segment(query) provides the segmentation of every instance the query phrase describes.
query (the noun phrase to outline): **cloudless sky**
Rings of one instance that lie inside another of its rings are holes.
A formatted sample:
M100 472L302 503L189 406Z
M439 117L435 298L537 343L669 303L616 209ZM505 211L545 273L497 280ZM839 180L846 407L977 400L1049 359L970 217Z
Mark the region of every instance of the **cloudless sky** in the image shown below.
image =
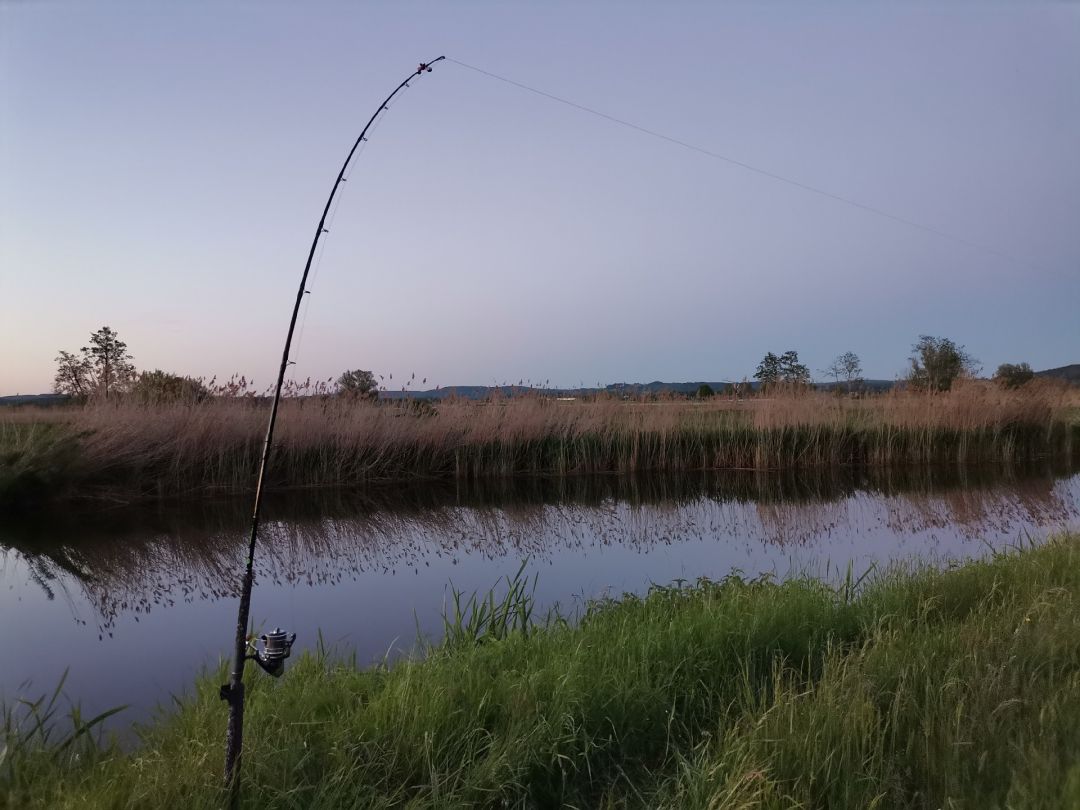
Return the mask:
M859 353L868 377L894 378L919 334L944 335L964 344L985 366L1026 360L1039 369L1080 361L1080 8L1073 4L812 4L600 3L491 4L103 3L26 2L0 4L0 395L50 391L57 350L76 350L104 323L119 331L141 368L207 376L244 372L262 387L274 378L292 300L319 213L341 161L376 104L421 60L444 54L710 150L990 247L1005 256L941 238L633 131L444 61L404 92L375 131L343 190L294 350L294 377L326 378L355 367L446 385L549 380L554 384L741 379L767 351L795 349L815 373L846 349Z

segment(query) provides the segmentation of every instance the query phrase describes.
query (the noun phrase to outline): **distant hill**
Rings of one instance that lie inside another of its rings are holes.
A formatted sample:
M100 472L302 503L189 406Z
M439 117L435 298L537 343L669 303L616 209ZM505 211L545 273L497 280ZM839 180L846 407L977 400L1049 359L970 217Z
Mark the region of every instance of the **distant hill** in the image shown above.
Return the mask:
M67 395L62 394L48 393L49 394L16 395L4 396L0 397L0 406L13 406L26 405L49 406L66 404L71 398Z
M474 385L441 387L437 389L410 391L393 390L380 392L380 398L391 400L407 398L422 399L442 399L453 397L482 400L496 394L507 397L527 395L561 396L570 397L590 396L602 393L623 396L636 396L665 393L694 394L702 384L708 384L715 391L720 391L730 383L724 382L690 382L670 383L655 381L648 383L617 383L602 388L594 387L568 388L541 388L526 386L490 386Z
M497 392L502 396L510 397L531 394L572 397L593 396L600 393L617 396L638 397L651 394L665 394L694 395L702 384L710 386L716 393L721 393L733 382L722 381L665 382L656 380L648 383L616 383L602 387L561 388L555 389L524 386L451 386L434 389L414 391L380 391L380 398L390 400L407 398L422 399L442 399L453 397L482 400L490 397ZM895 383L889 380L865 380L862 384L864 388L873 391L889 390ZM835 383L815 383L819 389L828 390L835 387ZM750 390L756 390L760 384L756 382L749 382Z
M1036 376L1044 377L1059 378L1067 381L1072 384L1080 384L1080 364L1071 364L1066 366L1034 372Z
M890 390L898 383L894 380L872 379L862 380L859 385L862 391L878 393ZM814 384L818 390L830 391L836 388L846 389L847 384L843 382L838 383L830 381L826 382L815 382Z

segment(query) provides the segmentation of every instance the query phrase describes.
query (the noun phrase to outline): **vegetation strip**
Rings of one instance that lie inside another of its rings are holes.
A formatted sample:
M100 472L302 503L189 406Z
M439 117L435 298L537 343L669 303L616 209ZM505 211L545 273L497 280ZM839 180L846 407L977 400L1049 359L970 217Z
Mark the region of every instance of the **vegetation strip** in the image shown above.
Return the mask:
M705 582L591 605L580 621L530 621L529 589L518 579L491 599L458 597L449 613L447 640L414 660L364 670L324 652L304 656L283 679L252 681L243 791L245 806L264 808L327 807L830 807L1071 808L1080 805L1080 537L1072 534L1035 547L940 571L925 568L876 574L832 588L810 579ZM143 745L128 754L85 733L45 740L43 730L8 713L0 772L0 800L13 807L212 807L220 803L221 714L217 694L221 674L210 674L167 716L143 731Z
M531 397L475 402L455 401L385 404L340 397L310 397L284 402L268 487L275 489L347 486L406 480L475 480L523 475L539 476L717 469L765 470L931 464L1021 463L1040 458L1073 458L1080 450L1080 423L1076 389L1036 381L1017 391L973 382L942 393L897 392L860 399L807 391L778 391L765 398L640 402L611 399L571 402ZM265 407L256 400L215 399L202 402L147 405L134 402L99 402L75 409L13 411L0 418L0 508L30 504L45 497L70 496L133 500L194 493L247 491L252 485L264 431Z

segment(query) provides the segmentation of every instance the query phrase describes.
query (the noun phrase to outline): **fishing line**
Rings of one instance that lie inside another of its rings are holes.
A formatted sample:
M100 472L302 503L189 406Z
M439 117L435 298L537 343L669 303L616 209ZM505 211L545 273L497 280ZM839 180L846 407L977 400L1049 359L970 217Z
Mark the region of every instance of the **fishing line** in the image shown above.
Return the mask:
M613 123L774 180L861 210L966 246L970 248L992 254L1016 264L1037 268L1036 263L1024 260L989 245L971 240L926 224L900 216L845 196L828 191L753 165L609 114L492 72L463 62L448 56L445 60L475 72Z
M292 354L294 364L298 364L304 345L304 336L308 314L310 307L311 291L314 287L318 278L325 251L326 242L320 241L318 251L313 264L310 281L306 286L309 292L305 294L305 299L296 342L296 347ZM343 182L347 183L351 177L358 160L367 148L370 139L378 130L384 120L381 115L374 121L369 133L361 143L355 154L347 172L343 177ZM333 228L334 222L347 186L336 194L326 225L326 232L329 233ZM388 111L393 105L385 105L384 112ZM295 382L295 374L289 378ZM410 89L410 85L405 85L405 90Z

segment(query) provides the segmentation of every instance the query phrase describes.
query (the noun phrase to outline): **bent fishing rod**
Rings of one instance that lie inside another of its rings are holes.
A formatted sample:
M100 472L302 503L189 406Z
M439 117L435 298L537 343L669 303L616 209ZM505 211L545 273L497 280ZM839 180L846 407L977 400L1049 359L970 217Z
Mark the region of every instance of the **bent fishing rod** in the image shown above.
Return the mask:
M289 656L295 633L290 636L278 629L261 637L263 648L258 650L248 641L247 632L254 575L254 562L264 484L272 450L275 427L294 333L300 307L306 293L307 281L321 236L327 232L326 223L332 204L350 163L372 125L388 107L391 100L414 79L432 70L432 65L443 60L445 55L428 62L423 62L389 94L372 115L351 148L334 182L317 226L294 302L283 351L258 472L245 570L243 576L237 620L233 663L229 681L220 688L220 697L229 704L229 717L226 741L225 774L226 787L231 788L234 803L238 795L239 780L238 776L243 740L244 690L243 676L246 660L251 659L271 675L278 676L283 672L284 660Z

